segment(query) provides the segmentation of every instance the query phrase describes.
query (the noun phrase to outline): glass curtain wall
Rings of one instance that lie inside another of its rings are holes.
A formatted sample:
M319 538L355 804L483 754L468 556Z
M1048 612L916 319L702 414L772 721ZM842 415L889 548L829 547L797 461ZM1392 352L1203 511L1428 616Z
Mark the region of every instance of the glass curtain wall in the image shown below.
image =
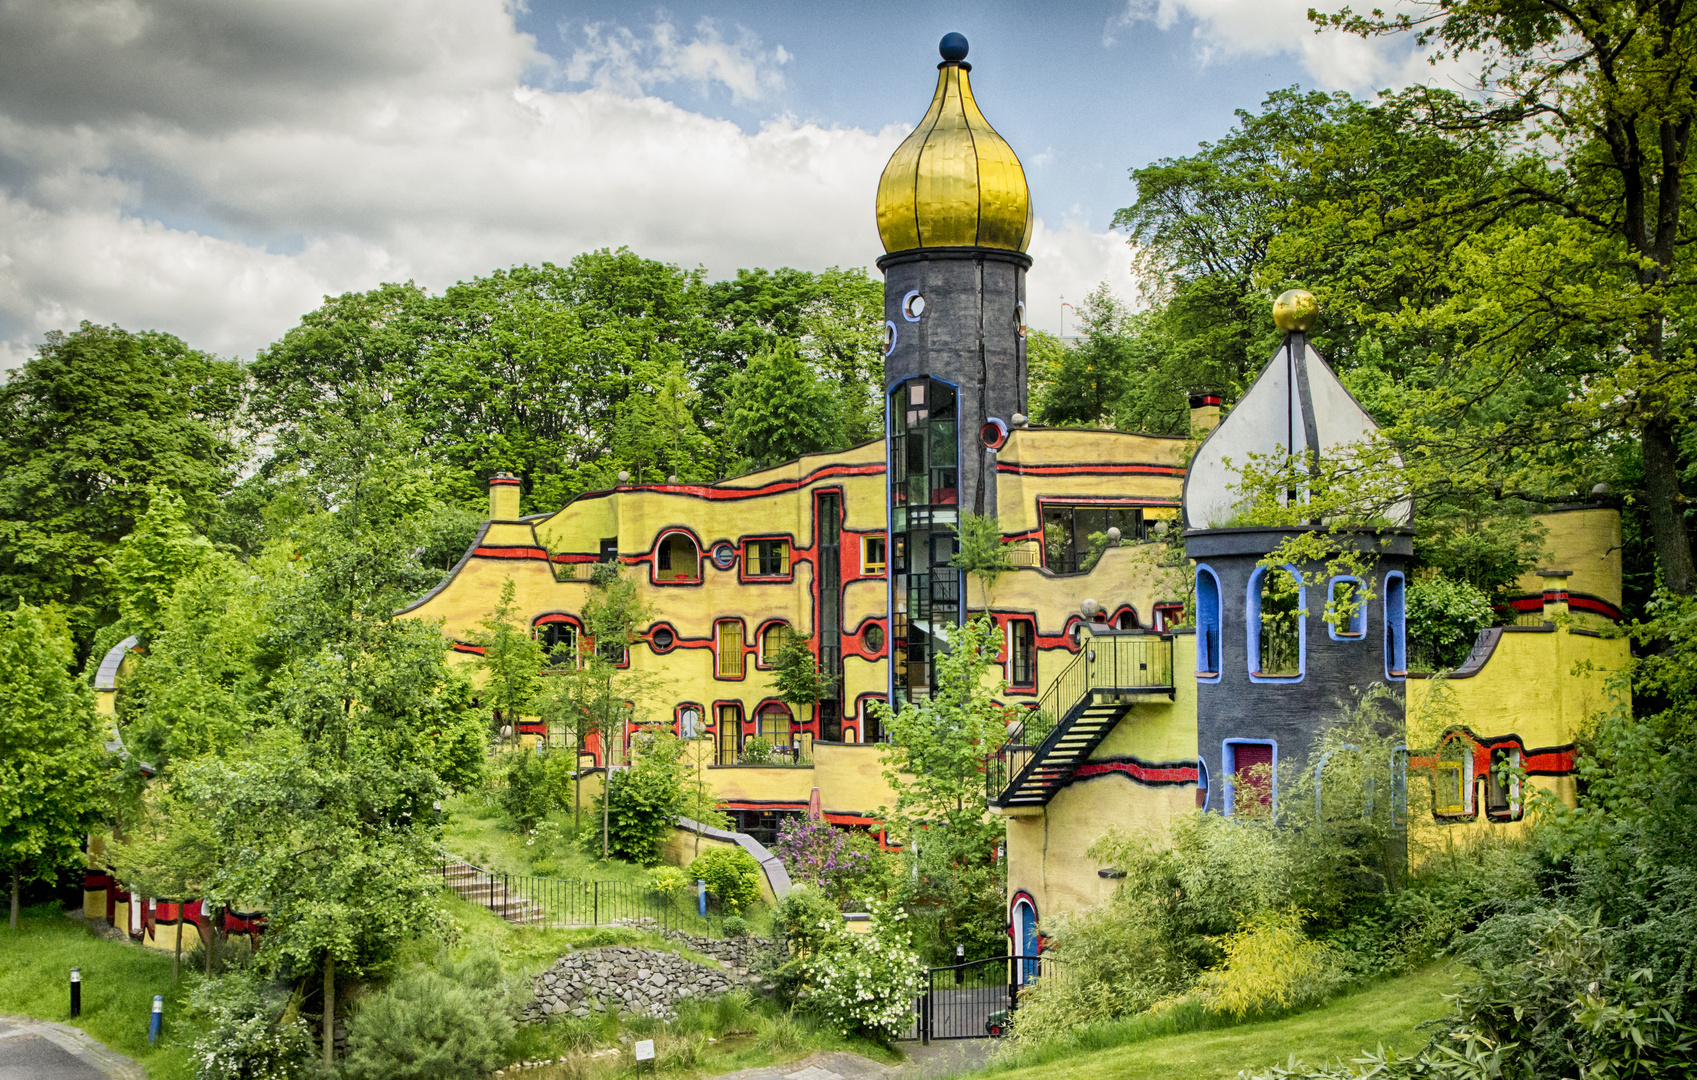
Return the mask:
M896 702L926 698L936 689L935 658L948 648L949 635L961 616L962 573L950 564L958 549L958 505L959 431L954 387L938 380L919 378L895 386L889 397L890 543L892 683Z

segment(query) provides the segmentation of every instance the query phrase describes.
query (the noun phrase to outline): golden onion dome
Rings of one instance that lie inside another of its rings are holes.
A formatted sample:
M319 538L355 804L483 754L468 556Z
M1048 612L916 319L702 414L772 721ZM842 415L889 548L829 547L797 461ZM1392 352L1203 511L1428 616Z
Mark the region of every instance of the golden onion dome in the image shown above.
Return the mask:
M1011 147L986 121L973 99L966 62L967 44L964 37L953 32L942 39L938 82L931 105L917 128L896 149L880 177L876 208L880 237L887 253L926 247L972 246L1024 251L1029 243L1033 221L1030 194L1021 163Z

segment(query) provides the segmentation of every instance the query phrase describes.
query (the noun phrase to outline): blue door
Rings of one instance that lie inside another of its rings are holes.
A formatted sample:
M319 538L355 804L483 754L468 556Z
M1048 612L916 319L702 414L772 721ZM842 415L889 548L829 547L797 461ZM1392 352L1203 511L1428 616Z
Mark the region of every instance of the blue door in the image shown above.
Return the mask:
M1039 950L1037 927L1037 920L1034 907L1028 902L1021 900L1016 907L1018 934L1017 950L1023 956L1035 957ZM1038 961L1034 959L1020 961L1018 981L1022 984L1038 977Z

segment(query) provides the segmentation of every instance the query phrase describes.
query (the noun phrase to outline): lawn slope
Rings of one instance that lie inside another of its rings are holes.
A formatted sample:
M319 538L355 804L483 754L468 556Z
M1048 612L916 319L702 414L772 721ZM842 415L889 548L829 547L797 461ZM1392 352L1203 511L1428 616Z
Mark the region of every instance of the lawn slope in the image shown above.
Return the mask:
M1187 1080L1232 1080L1242 1070L1282 1064L1292 1055L1306 1062L1349 1060L1380 1045L1406 1052L1420 1047L1429 1036L1418 1026L1445 1014L1447 1007L1442 995L1452 989L1452 975L1444 967L1436 968L1391 980L1308 1011L1280 1019L1150 1038L1105 1050L1088 1051L1014 1069L991 1069L997 1080L1046 1080L1060 1075L1072 1080L1131 1080L1138 1078L1182 1076Z

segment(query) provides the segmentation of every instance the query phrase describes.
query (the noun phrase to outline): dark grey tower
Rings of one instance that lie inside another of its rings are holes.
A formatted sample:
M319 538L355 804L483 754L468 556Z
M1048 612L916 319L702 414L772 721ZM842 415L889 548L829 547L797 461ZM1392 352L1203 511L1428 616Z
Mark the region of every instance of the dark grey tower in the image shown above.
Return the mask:
M1204 775L1201 797L1210 809L1231 813L1240 797L1228 778L1258 765L1305 764L1324 719L1337 716L1338 703L1375 683L1399 684L1406 676L1405 567L1413 552L1408 503L1379 508L1363 518L1386 523L1342 530L1307 522L1281 527L1235 526L1244 496L1237 488L1237 465L1255 458L1292 463L1292 488L1301 488L1303 462L1335 454L1369 437L1376 426L1305 338L1312 316L1312 297L1287 293L1275 310L1288 336L1241 400L1199 448L1186 475L1184 498L1186 554L1195 562L1199 763ZM1331 551L1353 551L1358 574L1327 573L1322 563L1261 565L1287 538L1305 532L1320 533ZM1296 318L1282 308L1306 297L1306 313ZM1259 789L1253 797L1264 801L1278 793ZM1296 490L1278 496L1288 506Z
M982 117L971 94L965 37L950 33L941 41L938 85L924 119L894 153L880 180L877 207L879 229L887 254L877 263L885 275L885 383L888 435L892 699L924 698L936 686L935 657L947 647L948 632L962 620L963 574L949 564L958 547L959 513L996 514L996 455L1015 414L1026 412L1024 277L1032 218L1028 186L1016 154Z

